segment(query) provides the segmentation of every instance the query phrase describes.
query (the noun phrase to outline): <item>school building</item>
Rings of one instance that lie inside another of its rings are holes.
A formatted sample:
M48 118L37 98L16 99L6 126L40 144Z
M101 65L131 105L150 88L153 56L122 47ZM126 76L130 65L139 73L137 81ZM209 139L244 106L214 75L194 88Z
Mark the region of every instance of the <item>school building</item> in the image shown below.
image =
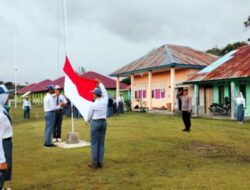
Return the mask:
M231 106L231 118L234 119L236 111L236 103L235 99L241 91L246 101L246 106L245 115L250 117L250 45L248 45L235 50L230 52L216 61L212 64L193 76L188 79L184 84L190 84L194 86L193 102L194 111L195 115L211 115L209 108L212 103L224 104L225 98L228 98L230 102Z
M172 112L176 109L177 100L176 99L177 92L184 87L183 82L187 80L191 76L212 63L219 58L215 56L186 46L173 45L165 44L134 61L110 74L111 77L116 77L116 93L119 94L120 87L119 84L121 78L126 77L130 77L131 81L131 104L133 110L141 106L145 106L148 110L157 109L166 109Z

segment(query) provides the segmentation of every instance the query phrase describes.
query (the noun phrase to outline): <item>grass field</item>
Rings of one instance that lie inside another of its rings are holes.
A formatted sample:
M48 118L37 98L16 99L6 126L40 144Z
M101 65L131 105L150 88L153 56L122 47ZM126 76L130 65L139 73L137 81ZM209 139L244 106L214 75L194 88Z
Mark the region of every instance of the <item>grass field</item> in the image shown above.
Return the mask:
M24 121L20 112L13 110L11 112L14 123L14 148L13 179L10 185L15 190L39 189L62 190L108 189L115 190L152 189L175 190L250 190L250 122L240 126L234 121L224 121L200 119L193 119L192 133L182 133L183 126L180 117L139 113L127 113L123 116L117 116L108 120L108 126L106 140L105 165L103 169L94 171L88 168L87 164L90 160L90 148L83 148L66 150L58 148L46 149L42 147L43 141L44 122L41 107L33 107L31 120ZM76 125L82 139L89 140L89 128L84 126L83 119L76 119ZM66 117L63 123L63 137L65 137L70 127L70 120Z

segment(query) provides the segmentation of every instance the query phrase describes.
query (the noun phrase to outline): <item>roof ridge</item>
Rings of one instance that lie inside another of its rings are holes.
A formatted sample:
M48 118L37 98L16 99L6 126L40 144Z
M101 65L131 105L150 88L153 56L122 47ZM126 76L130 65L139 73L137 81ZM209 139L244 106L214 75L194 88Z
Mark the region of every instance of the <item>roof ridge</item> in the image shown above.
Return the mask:
M168 46L170 45L166 44L165 47L165 49L170 61L170 63L174 63L175 61L172 55L172 53L169 47ZM166 59L166 61L167 61L167 60Z

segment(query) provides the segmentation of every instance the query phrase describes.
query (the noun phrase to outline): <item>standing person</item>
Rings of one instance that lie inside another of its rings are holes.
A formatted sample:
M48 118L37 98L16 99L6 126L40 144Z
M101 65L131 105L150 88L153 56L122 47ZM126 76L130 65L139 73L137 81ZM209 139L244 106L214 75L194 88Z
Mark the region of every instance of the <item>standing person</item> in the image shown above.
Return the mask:
M117 113L117 106L116 95L114 95L113 98L113 114Z
M118 100L118 112L119 114L123 114L124 112L124 99L122 94L120 92L120 97L119 95L117 102Z
M93 92L94 96L94 101L91 105L89 110L87 119L87 123L90 123L91 127L91 144L92 162L88 164L89 167L95 169L104 167L103 166L104 152L104 148L106 129L107 125L106 121L107 111L108 97L107 92L103 84L98 80L97 81L99 84L99 88L95 88Z
M55 96L56 98L55 91L55 87L52 85L50 85L47 87L48 91L44 99L44 106L45 118L45 122L44 147L47 148L54 147L55 145L51 143L51 140L54 127L55 121L55 113L56 109L60 108L60 102L58 106L56 105Z
M0 188L1 190L4 186L4 182L7 181L11 180L12 174L12 139L13 133L12 128L11 119L7 111L4 106L8 101L9 97L9 92L5 86L6 85L0 85L0 137L1 141L0 146Z
M24 119L29 119L30 117L31 103L28 98L27 96L23 102L23 105Z
M111 117L113 115L113 111L114 107L113 109L114 103L113 102L113 98L110 94L108 97L108 104L107 117Z
M243 96L242 92L239 92L237 99L236 97L237 111L237 120L239 124L243 124L244 118L244 110L246 109L246 105L245 98Z
M56 98L55 96L56 104L57 106L62 105L56 110L55 111L55 122L53 134L53 142L61 142L61 129L63 117L63 107L67 105L67 101L64 95L62 95L60 89L62 88L58 85L55 86L55 90Z
M192 105L192 100L190 96L188 94L188 90L186 87L183 91L183 95L181 96L180 97L182 101L182 110L181 108L182 112L182 117L185 127L183 130L185 132L190 132L191 125L191 121L190 117L191 119ZM181 91L180 93L182 93Z

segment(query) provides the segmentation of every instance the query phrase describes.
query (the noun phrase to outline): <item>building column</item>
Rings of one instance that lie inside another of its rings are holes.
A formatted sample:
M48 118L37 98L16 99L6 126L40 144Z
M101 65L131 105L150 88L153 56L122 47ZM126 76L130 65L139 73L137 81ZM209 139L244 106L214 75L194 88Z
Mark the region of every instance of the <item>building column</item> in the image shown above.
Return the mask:
M171 112L174 112L175 98L175 69L176 68L172 67L170 69L170 82L171 90L170 88L171 94Z
M151 110L152 110L152 71L149 71L148 74L148 84L147 91L147 95L148 109Z
M116 104L118 107L118 98L120 94L120 79L118 76L116 79Z
M194 87L194 116L197 116L198 114L199 100L199 89L198 84L195 84Z
M235 111L234 105L235 97L235 82L231 81L231 85L230 83L231 87L231 119L234 119Z
M133 74L129 77L131 77L131 86L130 84L131 90L131 97L130 95L131 99L131 109L134 110L134 102L135 98L134 83L134 75Z

